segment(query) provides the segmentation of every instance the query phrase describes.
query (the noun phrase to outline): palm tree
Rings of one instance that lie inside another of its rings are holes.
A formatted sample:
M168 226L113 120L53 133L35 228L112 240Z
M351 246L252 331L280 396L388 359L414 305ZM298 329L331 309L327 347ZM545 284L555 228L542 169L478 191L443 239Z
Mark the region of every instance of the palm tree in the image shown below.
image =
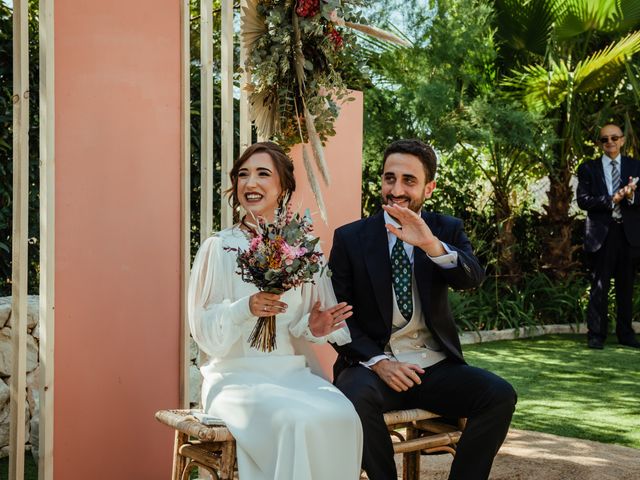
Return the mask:
M511 69L511 74L504 83L514 97L525 104L529 110L541 113L549 120L554 129L542 143L540 159L549 177L548 205L545 205L547 225L549 229L542 261L544 266L548 267L561 276L565 276L573 269L571 237L572 223L569 211L573 194L569 183L579 159L583 157L585 145L598 125L594 122L608 120L596 114L596 106L604 112L619 94L629 72L628 63L630 58L640 50L640 31L630 31L640 23L640 2L635 0L495 0L499 37L503 43L502 57L505 67ZM607 99L605 104L590 101L596 96ZM609 95L597 95L606 89Z

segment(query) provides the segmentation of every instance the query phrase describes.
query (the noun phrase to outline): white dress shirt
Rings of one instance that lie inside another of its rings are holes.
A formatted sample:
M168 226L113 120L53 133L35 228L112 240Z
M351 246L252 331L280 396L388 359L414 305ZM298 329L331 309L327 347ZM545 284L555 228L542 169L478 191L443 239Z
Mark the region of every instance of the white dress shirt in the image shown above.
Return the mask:
M427 255L429 259L442 268L448 269L453 268L457 265L458 253L450 248L446 243L441 242L447 253L436 257L432 257ZM365 362L361 362L362 365L369 368L384 359L389 359L389 355L377 355ZM403 245L412 266L414 262L414 246L406 242ZM390 224L401 230L402 226L385 211L384 214L384 219L387 224ZM387 230L389 255L390 255L397 238L393 233ZM417 299L415 293L418 291L415 287L415 277L414 280L414 291L413 300L415 305ZM395 295L393 296L394 303L396 302Z
M613 168L611 164L612 160L616 160L618 170L621 177L621 156L619 153L618 156L614 159L609 158L606 154L602 156L602 162L605 180L605 181L609 195L613 196L615 192L613 188L612 181L612 168Z
M605 181L609 195L613 196L615 193L612 183L612 170L613 166L611 165L612 159L605 154L603 154L602 158L602 162ZM622 178L621 161L621 154L618 154L614 160L617 162L617 167L620 175L621 181L621 185L626 185L625 179ZM634 203L635 191L631 197L632 198L627 199L629 203ZM612 209L615 205L612 199Z

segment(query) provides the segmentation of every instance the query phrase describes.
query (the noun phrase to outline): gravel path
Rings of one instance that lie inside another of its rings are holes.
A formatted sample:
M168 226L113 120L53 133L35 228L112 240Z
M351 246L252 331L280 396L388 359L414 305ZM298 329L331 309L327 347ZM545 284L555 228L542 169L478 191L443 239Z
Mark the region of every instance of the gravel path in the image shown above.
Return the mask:
M529 431L512 429L494 462L490 480L527 480L532 479L551 480L640 480L640 450L632 448ZM421 467L421 480L446 480L451 462L451 455L422 456Z

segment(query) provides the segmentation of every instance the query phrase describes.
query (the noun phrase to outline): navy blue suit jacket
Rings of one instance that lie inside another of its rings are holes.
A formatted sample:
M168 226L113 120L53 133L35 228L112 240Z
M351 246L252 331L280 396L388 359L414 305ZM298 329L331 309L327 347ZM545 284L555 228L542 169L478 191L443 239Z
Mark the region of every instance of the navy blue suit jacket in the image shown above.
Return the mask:
M578 169L578 175L577 202L579 207L587 211L587 217L585 227L585 234L584 247L586 252L596 252L601 248L606 238L612 218L612 201L607 189L601 157L582 163ZM637 190L632 203L624 199L620 202L625 235L631 247L640 247L640 189ZM640 177L640 161L626 156L621 156L621 185L626 185L630 177Z
M351 223L335 230L330 257L331 278L337 299L353 305L353 314L347 321L352 339L351 343L341 346L333 345L339 354L334 369L334 379L344 368L383 354L391 334L393 305L391 264L383 211L374 216ZM461 347L448 299L448 288L466 289L479 286L485 277L485 273L472 251L471 245L463 230L462 221L456 218L434 213L422 212L422 216L435 236L458 253L458 265L450 269L444 269L434 264L421 248L414 248L414 274L426 323L433 335L443 347L448 357L464 363Z

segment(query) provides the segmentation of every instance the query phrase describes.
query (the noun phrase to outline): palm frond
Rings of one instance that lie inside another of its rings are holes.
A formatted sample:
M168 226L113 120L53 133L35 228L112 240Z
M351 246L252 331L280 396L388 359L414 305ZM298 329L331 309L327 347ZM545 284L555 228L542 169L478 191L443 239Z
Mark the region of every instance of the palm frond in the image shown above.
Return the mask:
M270 139L276 131L278 120L277 95L272 91L253 92L250 96L250 116L256 127L257 133L259 138Z
M564 2L560 0L529 0L525 1L519 0L496 0L495 5L499 36L514 50L531 52L541 55L545 54L548 40L553 28L554 23L564 14Z
M548 71L543 65L528 65L521 71L515 71L509 78L502 82L504 85L513 89L511 96L519 99L534 111L541 111L558 106L566 97L569 83L569 71L564 60L558 64L554 64Z
M600 31L604 31L610 28L614 21L616 15L618 0L564 0L565 7L564 14L558 18L555 30L557 37L562 40L571 38L591 30Z
M629 58L640 51L640 31L636 31L579 62L575 69L574 74L576 89L582 92L591 91L602 87L614 81Z
M259 15L257 8L258 0L247 0L246 5L242 6L241 17L241 34L244 48L251 50L255 42L268 31L263 17Z
M514 71L511 77L504 81L504 85L513 89L512 95L519 98L532 109L539 111L556 107L565 100L567 96L591 91L598 89L614 81L629 58L636 53L640 52L640 30L633 33L580 61L572 72L563 60L558 63L552 63L548 69L541 65L530 65L519 71Z
M618 31L620 31L636 27L640 24L640 2L637 0L619 0L619 17L618 21L619 27Z

